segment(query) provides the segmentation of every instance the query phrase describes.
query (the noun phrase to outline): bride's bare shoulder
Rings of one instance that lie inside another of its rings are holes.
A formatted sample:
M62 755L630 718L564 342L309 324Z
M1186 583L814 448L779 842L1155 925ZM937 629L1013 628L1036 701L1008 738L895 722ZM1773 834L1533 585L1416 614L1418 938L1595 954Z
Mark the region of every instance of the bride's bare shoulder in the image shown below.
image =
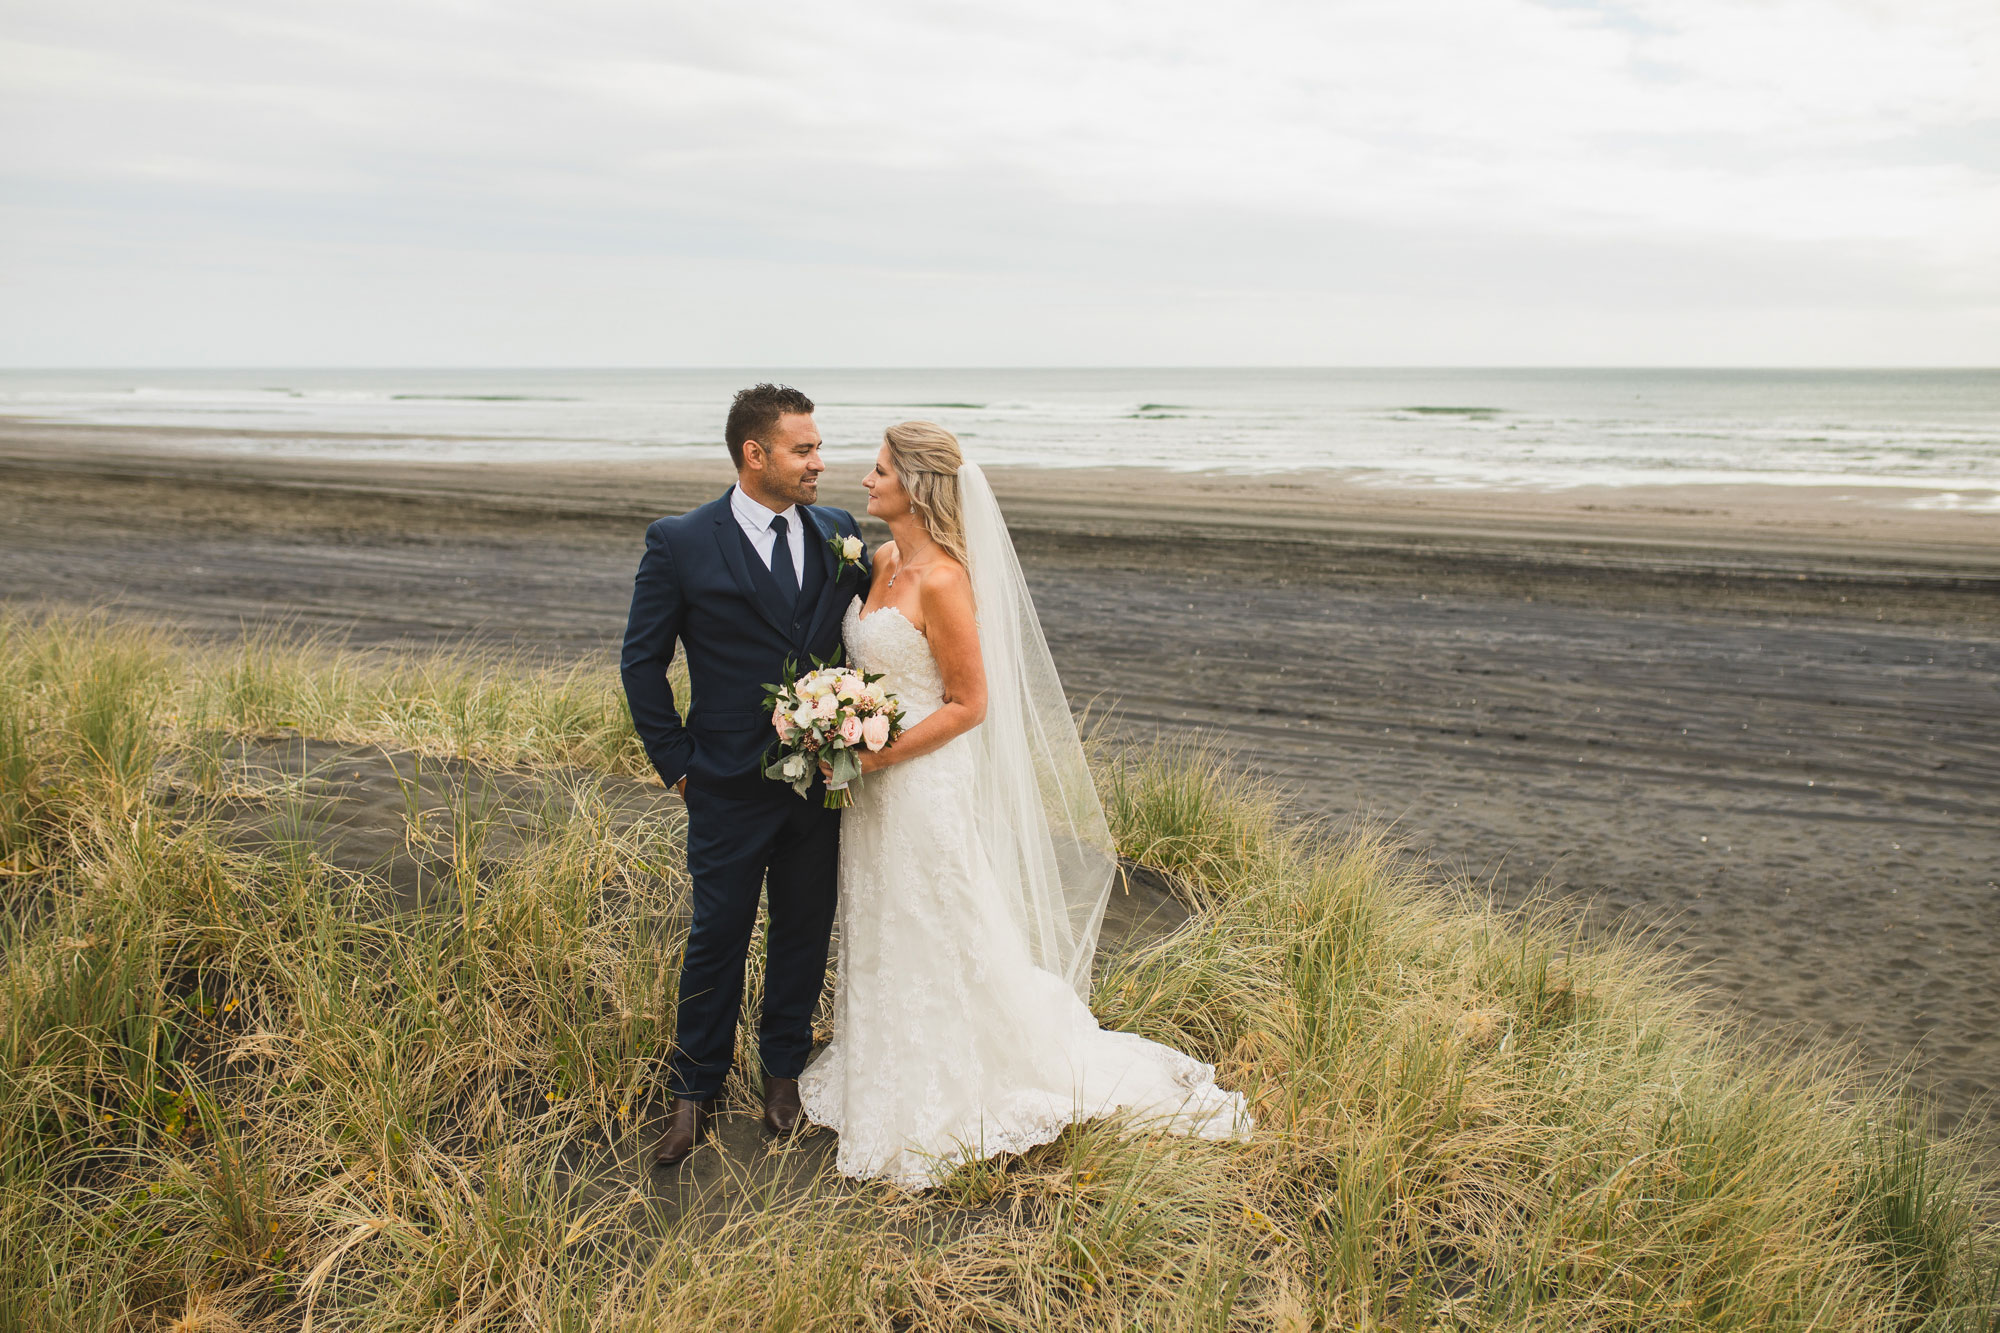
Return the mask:
M967 571L959 562L940 552L923 570L920 597L927 606L932 604L932 598L970 601L971 585Z

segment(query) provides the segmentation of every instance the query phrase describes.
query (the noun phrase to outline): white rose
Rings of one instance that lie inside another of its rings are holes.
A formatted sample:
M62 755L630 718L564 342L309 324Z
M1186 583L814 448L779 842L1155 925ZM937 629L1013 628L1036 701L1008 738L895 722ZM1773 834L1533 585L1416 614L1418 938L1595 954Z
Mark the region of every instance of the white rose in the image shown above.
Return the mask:
M842 557L848 561L858 561L863 553L863 543L857 536L846 536L842 542Z
M801 729L810 729L818 715L816 708L812 703L803 704L792 712L791 719L796 726Z

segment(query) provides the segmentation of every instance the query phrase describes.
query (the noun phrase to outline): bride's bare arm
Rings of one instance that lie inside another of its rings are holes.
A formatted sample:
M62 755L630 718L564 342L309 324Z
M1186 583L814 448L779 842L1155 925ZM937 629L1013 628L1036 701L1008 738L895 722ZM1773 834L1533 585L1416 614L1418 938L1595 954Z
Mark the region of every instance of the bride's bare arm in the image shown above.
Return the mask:
M925 633L943 679L944 703L882 751L861 753L863 774L934 751L956 737L979 725L985 714L987 693L969 576L956 564L940 564L925 572L919 593Z

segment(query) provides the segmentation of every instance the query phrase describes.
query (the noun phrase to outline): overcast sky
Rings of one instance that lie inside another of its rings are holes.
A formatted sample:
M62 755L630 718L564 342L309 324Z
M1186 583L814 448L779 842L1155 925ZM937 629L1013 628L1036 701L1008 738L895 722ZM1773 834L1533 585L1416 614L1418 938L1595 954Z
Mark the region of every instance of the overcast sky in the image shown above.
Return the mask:
M0 365L796 365L1355 364L2000 365L2000 3L1413 0L1295 3L1070 0L744 5L647 0L0 0Z

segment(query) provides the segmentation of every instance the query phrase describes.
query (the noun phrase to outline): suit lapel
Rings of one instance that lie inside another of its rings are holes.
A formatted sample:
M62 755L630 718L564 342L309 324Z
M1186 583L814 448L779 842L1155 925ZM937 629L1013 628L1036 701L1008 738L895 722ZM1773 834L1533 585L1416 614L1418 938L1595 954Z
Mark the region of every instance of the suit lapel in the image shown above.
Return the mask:
M801 510L808 516L808 538L822 563L824 577L812 618L808 627L805 641L809 644L815 640L825 620L836 605L844 606L839 597L839 568L830 545L833 534L812 506L802 506ZM816 558L809 551L807 559Z
M714 525L717 543L734 579L744 596L779 634L789 642L792 638L786 610L779 603L779 594L768 574L761 580L754 577L749 565L754 555L726 499Z

